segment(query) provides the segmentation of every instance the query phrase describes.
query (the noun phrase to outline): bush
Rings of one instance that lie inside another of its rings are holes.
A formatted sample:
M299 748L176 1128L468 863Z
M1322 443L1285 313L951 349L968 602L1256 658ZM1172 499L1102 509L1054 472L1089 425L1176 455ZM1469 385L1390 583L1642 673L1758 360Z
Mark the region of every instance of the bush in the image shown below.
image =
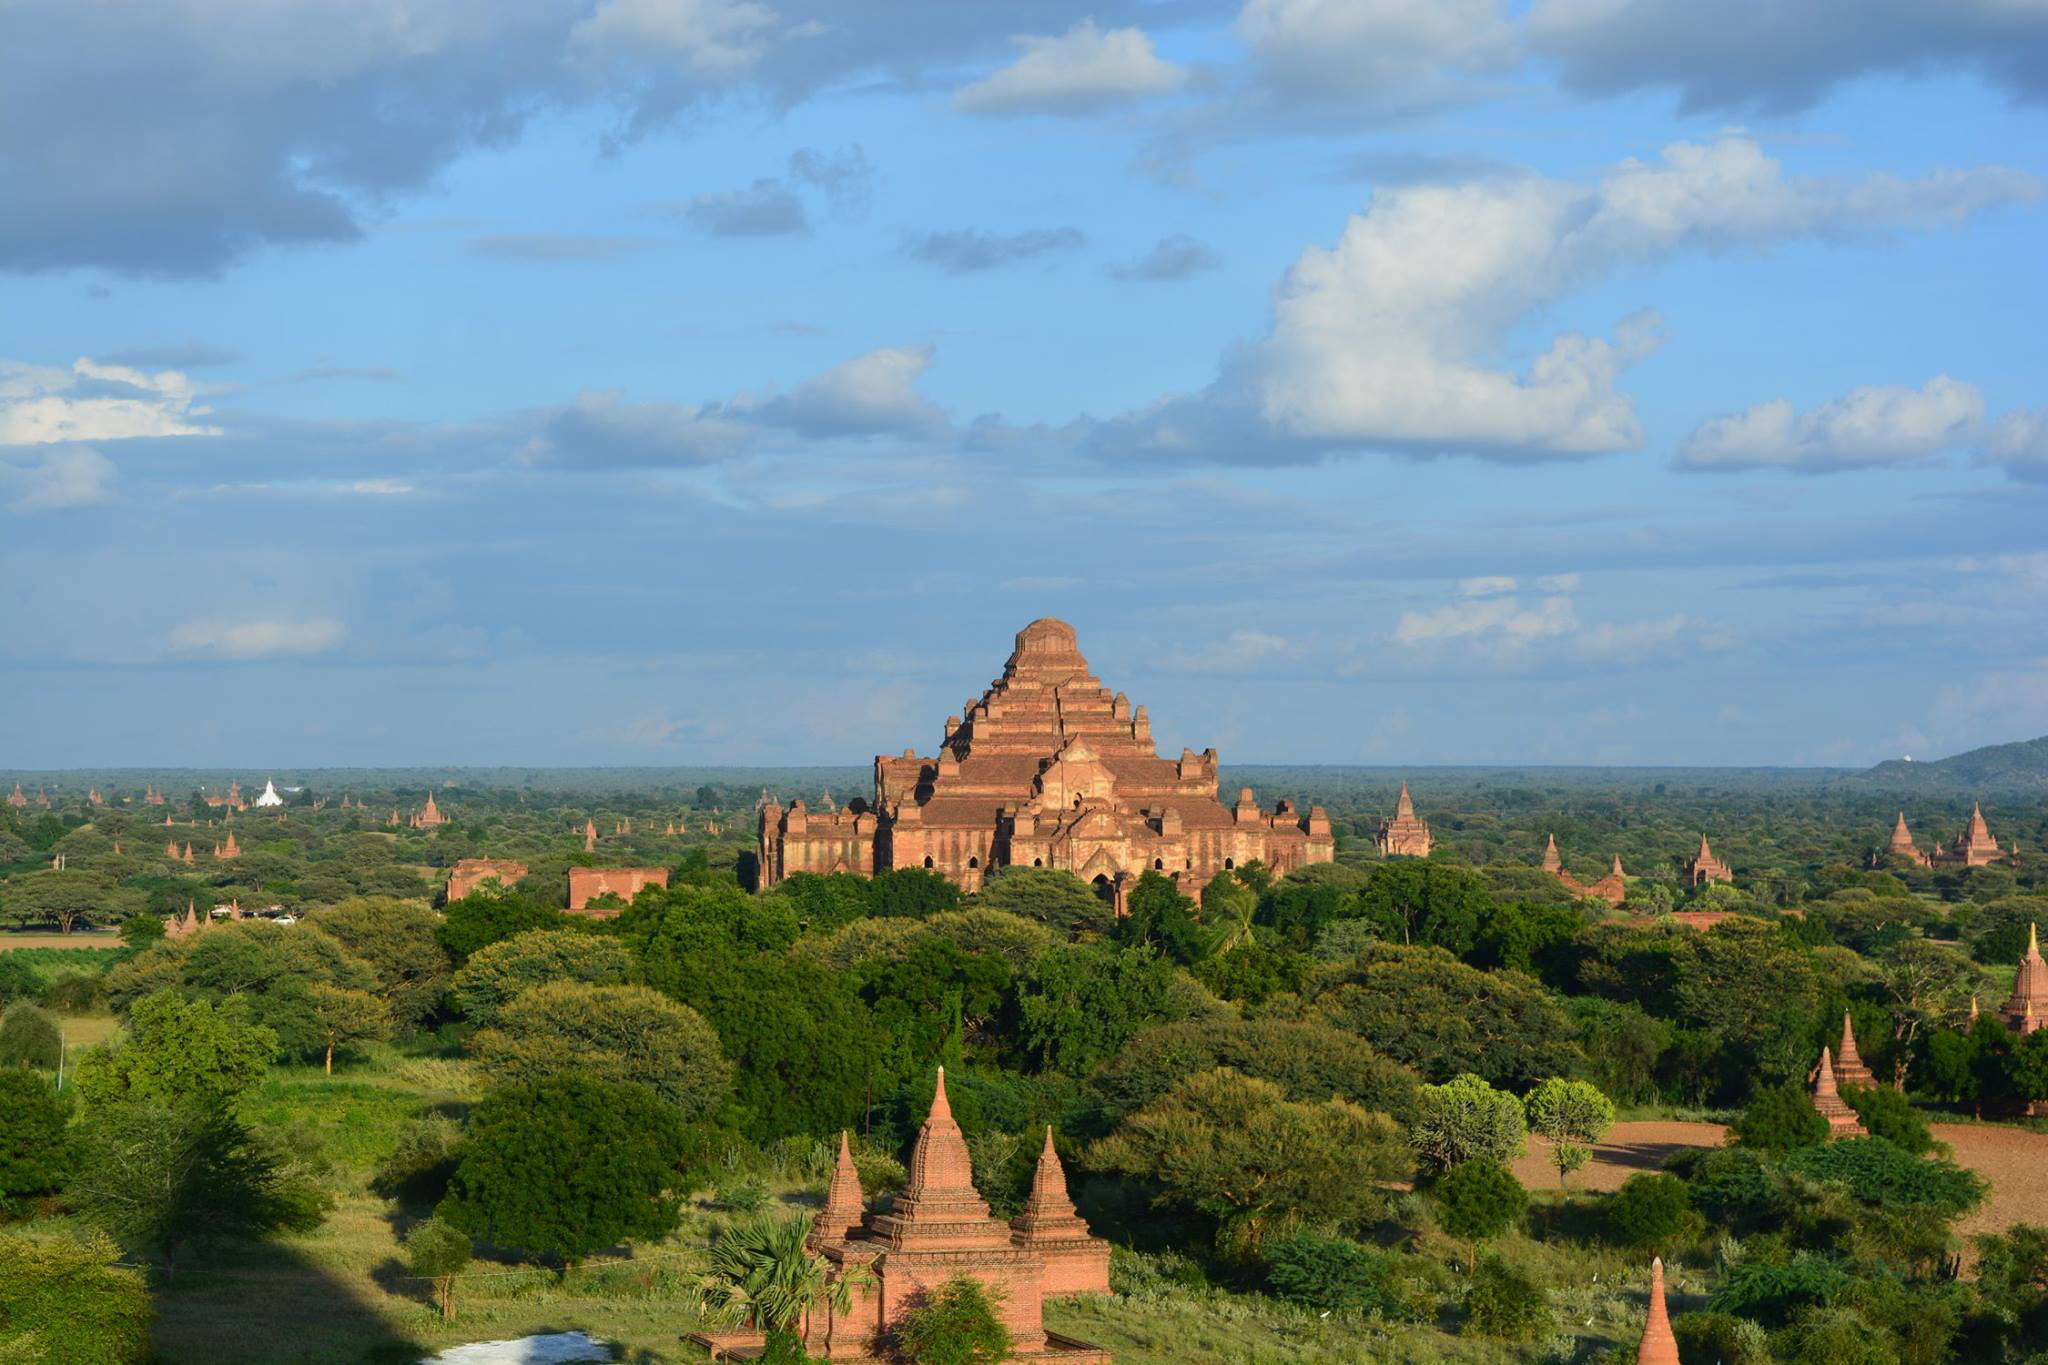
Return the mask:
M71 1108L68 1095L60 1095L46 1078L30 1070L0 1070L0 1217L13 1217L29 1199L58 1190L69 1168L66 1126Z
M0 1018L0 1067L36 1067L55 1070L62 1054L63 1040L57 1020L46 1010L25 1002L18 1002L8 1006Z
M50 1008L66 1014L82 1014L104 1009L107 1003L106 980L101 973L75 970L65 970L54 975L43 991L43 1003Z
M961 1275L948 1281L907 1313L897 1333L897 1346L904 1359L916 1365L993 1365L1008 1358L1011 1347L1010 1333L999 1315L999 1297L978 1281Z
M1782 1326L1794 1313L1806 1307L1827 1304L1851 1284L1851 1278L1828 1259L1803 1252L1785 1264L1774 1265L1759 1261L1743 1262L1730 1267L1711 1296L1709 1305L1713 1312L1754 1319L1769 1327Z
M1767 1332L1757 1323L1722 1312L1690 1312L1676 1315L1670 1322L1679 1347L1681 1360L1714 1362L1718 1365L1773 1365Z
M150 1297L142 1272L115 1267L118 1249L103 1236L0 1232L0 1360L71 1365L128 1365L149 1360Z
M1443 1174L1427 1187L1427 1194L1437 1206L1439 1227L1449 1236L1472 1243L1492 1239L1520 1221L1526 1213L1528 1202L1526 1191L1510 1170L1495 1160L1474 1159Z
M1852 1086L1842 1087L1841 1096L1856 1113L1869 1136L1885 1139L1917 1157L1935 1150L1935 1144L1927 1118L1898 1091L1888 1086Z
M369 1185L374 1193L415 1206L432 1206L442 1199L462 1154L462 1132L454 1121L439 1115L414 1120L400 1131L395 1146L374 1171Z
M1529 1341L1548 1333L1552 1326L1552 1316L1544 1288L1532 1277L1501 1258L1488 1255L1476 1265L1464 1302L1466 1318L1463 1331L1502 1341Z
M1916 1157L1885 1139L1875 1137L1849 1138L1792 1153L1785 1161L1787 1168L1817 1181L1840 1182L1859 1202L1889 1208L1925 1205L1953 1215L1968 1211L1981 1201L1988 1187L1978 1175L1948 1162Z
M1439 1263L1426 1258L1372 1249L1348 1240L1310 1232L1300 1232L1271 1243L1266 1250L1268 1282L1277 1296L1324 1311L1350 1310L1397 1321L1418 1322L1432 1321L1449 1275Z
M1631 1176L1609 1201L1607 1216L1617 1235L1628 1244L1663 1252L1696 1229L1701 1221L1692 1209L1690 1194L1684 1181L1673 1175L1644 1173Z
M1770 1222L1784 1213L1785 1201L1781 1181L1776 1179L1756 1152L1741 1148L1721 1148L1700 1152L1684 1165L1693 1205L1721 1224L1752 1225Z
M1817 1146L1828 1141L1830 1131L1827 1120L1819 1114L1805 1090L1800 1086L1788 1084L1760 1091L1731 1127L1732 1135L1744 1146L1767 1152L1784 1152Z

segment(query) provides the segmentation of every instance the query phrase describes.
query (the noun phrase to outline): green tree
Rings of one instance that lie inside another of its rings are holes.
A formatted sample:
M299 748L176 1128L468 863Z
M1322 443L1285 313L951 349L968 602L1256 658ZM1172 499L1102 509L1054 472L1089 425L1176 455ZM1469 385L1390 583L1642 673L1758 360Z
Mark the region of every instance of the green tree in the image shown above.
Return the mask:
M873 903L875 914L888 917L928 918L935 914L959 909L961 897L958 887L942 874L922 868L895 868L874 877Z
M406 1236L404 1242L412 1275L431 1281L443 1321L452 1321L454 1317L454 1278L471 1262L473 1251L471 1238L439 1217L432 1217L417 1225Z
M1383 1186L1399 1178L1406 1165L1394 1121L1339 1099L1305 1103L1287 1100L1280 1086L1221 1068L1188 1078L1168 1094L1129 1115L1113 1135L1096 1144L1091 1157L1097 1165L1158 1183L1164 1201L1188 1205L1218 1220L1218 1243L1233 1252L1256 1253L1264 1236L1310 1219L1343 1223L1369 1216L1384 1208Z
M578 983L601 986L624 985L630 978L633 962L628 948L617 939L568 930L530 930L477 950L453 976L449 995L459 1013L481 1025L491 1024L502 1007L522 991L548 983Z
M443 917L418 902L386 897L351 897L315 914L311 923L341 944L348 953L368 966L376 978L372 992L385 1004L393 1029L403 1034L414 1030L440 1006L449 984L451 958L437 936Z
M1495 906L1484 877L1471 869L1424 859L1397 859L1376 866L1358 900L1360 912L1378 927L1385 938L1404 944L1431 944L1462 956L1473 949L1481 922Z
M1118 937L1127 944L1149 946L1171 962L1187 965L1202 956L1204 935L1194 916L1195 903L1181 892L1174 881L1155 870L1145 870L1127 897L1127 914L1116 926Z
M1087 1082L1090 1095L1111 1122L1171 1091L1190 1076L1227 1066L1253 1078L1278 1083L1289 1100L1312 1101L1334 1096L1405 1122L1415 1114L1418 1085L1414 1072L1384 1057L1354 1035L1320 1023L1269 1018L1223 1018L1172 1022L1140 1033Z
M1081 1076L1105 1061L1144 1028L1173 1019L1181 1014L1173 992L1174 967L1148 948L1101 945L1061 945L1044 955L1018 997L1021 1042L1040 1068Z
M1540 1337L1550 1330L1553 1318L1544 1289L1534 1276L1491 1254L1477 1263L1465 1299L1466 1329L1479 1336L1508 1341L1528 1341Z
M1690 1191L1684 1179L1666 1173L1638 1173L1630 1176L1608 1203L1607 1218L1617 1233L1626 1243L1665 1254L1679 1240L1695 1232L1701 1221L1692 1209Z
M643 986L594 986L564 981L525 990L498 1012L496 1025L472 1036L468 1045L486 1076L496 1083L528 1083L571 1074L644 1085L691 1119L710 1114L732 1090L732 1072L721 1052L718 1035L697 1012Z
M1219 957L1252 944L1259 901L1257 893L1235 875L1226 873L1212 880L1203 891L1201 902L1204 923L1208 930L1205 957Z
M1922 1031L1962 1019L1979 982L1979 971L1952 946L1927 939L1914 938L1895 943L1883 957L1882 981L1893 1006L1893 1084L1903 1089L1915 1044Z
M1899 1091L1883 1085L1862 1086L1849 1085L1841 1087L1841 1096L1856 1113L1868 1135L1883 1138L1917 1156L1931 1152L1936 1145L1927 1118Z
M680 1111L643 1086L569 1074L533 1083L504 1086L488 1093L470 1117L467 1144L440 1213L455 1228L493 1243L572 1263L624 1240L661 1238L676 1227L679 1201L701 1177L685 1168L696 1150Z
M1730 1127L1732 1136L1744 1146L1767 1152L1785 1152L1825 1143L1829 1137L1828 1121L1819 1114L1805 1090L1797 1085L1787 1084L1760 1091Z
M1588 1061L1588 1075L1601 1091L1625 1103L1641 1102L1655 1094L1658 1063L1672 1043L1673 1030L1667 1022L1652 1017L1637 1005L1588 996L1569 999L1565 1005L1577 1028L1577 1040Z
M488 883L471 894L447 906L435 934L458 967L478 950L530 930L563 928L572 923L559 907L546 905L527 895Z
M120 936L130 947L140 949L162 940L166 932L162 919L147 909L132 914L123 920L120 929Z
M46 1010L25 1001L18 1001L8 1005L0 1017L0 1067L37 1067L54 1070L58 1067L63 1049L62 1031L56 1017Z
M752 1322L768 1339L768 1359L803 1359L798 1339L807 1316L820 1305L829 1305L836 1314L850 1312L853 1292L866 1278L860 1271L835 1275L824 1258L812 1254L806 1245L815 1221L809 1214L786 1217L763 1211L739 1220L722 1230L712 1245L705 1291L707 1305L737 1319Z
M142 1272L117 1266L118 1248L102 1234L79 1235L71 1230L33 1227L0 1232L0 1361L59 1365L138 1365L150 1359L151 1298Z
M1581 1081L1553 1077L1536 1087L1523 1101L1529 1128L1549 1141L1552 1164L1558 1169L1561 1187L1568 1172L1582 1167L1590 1158L1590 1145L1597 1142L1612 1125L1615 1111L1611 1102L1594 1087Z
M1744 917L1722 922L1687 942L1677 955L1678 977L1675 994L1681 1020L1717 1034L1738 1051L1732 1069L1739 1074L1782 1080L1800 1077L1811 1062L1810 1029L1819 1005L1819 984L1811 955L1788 941L1771 923Z
M1012 1347L1010 1334L999 1314L1001 1290L993 1292L973 1277L957 1276L947 1281L906 1313L897 1332L898 1350L912 1365L993 1365L1009 1358Z
M1408 1141L1425 1175L1439 1174L1476 1160L1503 1164L1521 1155L1526 1146L1526 1122L1523 1104L1510 1093L1498 1090L1476 1075L1464 1074L1442 1085L1423 1085L1419 1091L1416 1115L1408 1129Z
M1445 1234L1472 1245L1476 1262L1478 1243L1498 1236L1520 1222L1529 1207L1526 1191L1508 1168L1495 1159L1480 1157L1450 1168L1428 1184L1425 1191L1437 1210L1437 1223Z
M213 1237L256 1236L276 1230L310 1231L322 1222L333 1201L312 1171L273 1142L257 1137L221 1107L191 1102L167 1104L141 1098L95 1110L84 1127L79 1160L66 1196L69 1202L131 1249L154 1251L162 1258L167 1277L175 1272L177 1254L189 1243Z
M3 905L9 918L20 924L55 923L60 933L70 933L78 923L120 923L141 906L139 897L98 872L48 868L7 883Z
M71 1167L72 1147L67 1128L71 1108L69 1096L56 1091L51 1082L35 1072L13 1069L0 1071L0 1218L16 1217L28 1201L58 1190Z
M981 906L1018 915L1042 925L1070 939L1108 934L1116 925L1112 908L1070 872L1054 868L1014 867L1001 870L987 879L975 899Z
M126 1036L119 1041L98 1044L78 1059L76 1082L79 1093L93 1105L139 1102L166 1104L188 1103L221 1110L258 1084L276 1050L275 1034L251 1020L246 1002L233 998L216 1005L204 999L186 999L169 992L161 992L142 998L130 1012Z
M317 1031L323 1047L323 1070L331 1076L335 1051L362 1042L381 1040L390 1037L391 1021L385 1001L366 991L350 990L315 981L308 988Z

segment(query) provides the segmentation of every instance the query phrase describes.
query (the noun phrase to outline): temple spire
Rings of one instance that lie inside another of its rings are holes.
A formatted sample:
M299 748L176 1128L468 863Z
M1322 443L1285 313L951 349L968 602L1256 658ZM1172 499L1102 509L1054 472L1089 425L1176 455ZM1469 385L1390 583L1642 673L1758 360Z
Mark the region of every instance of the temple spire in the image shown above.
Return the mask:
M1679 1353L1668 1315L1665 1299L1664 1273L1661 1258L1652 1258L1647 1320L1638 1348L1637 1365L1680 1365Z
M863 1220L863 1194L856 1166L851 1155L849 1132L842 1130L835 1168L829 1183L825 1203L817 1218L810 1241L814 1246L846 1240L858 1234Z

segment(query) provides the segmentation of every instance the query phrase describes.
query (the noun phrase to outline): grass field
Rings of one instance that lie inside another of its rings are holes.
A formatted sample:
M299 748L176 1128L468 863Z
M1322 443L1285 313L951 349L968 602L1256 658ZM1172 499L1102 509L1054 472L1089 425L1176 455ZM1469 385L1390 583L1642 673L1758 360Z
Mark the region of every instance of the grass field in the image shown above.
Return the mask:
M119 949L125 945L118 935L110 931L82 931L70 934L62 934L51 932L0 932L0 951L38 948L81 949Z

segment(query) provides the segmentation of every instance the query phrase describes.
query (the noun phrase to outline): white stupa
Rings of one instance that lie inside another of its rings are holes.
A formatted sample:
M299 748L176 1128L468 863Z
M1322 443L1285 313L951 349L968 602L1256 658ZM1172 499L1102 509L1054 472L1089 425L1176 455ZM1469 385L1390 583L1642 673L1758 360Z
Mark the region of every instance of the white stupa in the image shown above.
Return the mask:
M284 800L275 787L273 781L267 779L265 789L255 800L254 805L258 807L278 807L284 805Z

